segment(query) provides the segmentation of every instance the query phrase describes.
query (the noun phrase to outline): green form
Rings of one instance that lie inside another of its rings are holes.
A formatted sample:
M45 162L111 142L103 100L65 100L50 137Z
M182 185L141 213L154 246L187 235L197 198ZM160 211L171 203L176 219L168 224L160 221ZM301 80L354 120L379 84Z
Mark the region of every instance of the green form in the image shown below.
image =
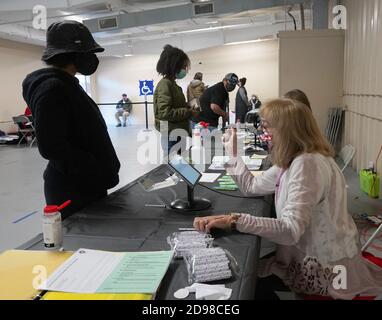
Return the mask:
M96 291L100 293L155 293L157 290L168 268L173 256L173 251L158 251L154 252L131 252L125 253L122 259L119 263Z

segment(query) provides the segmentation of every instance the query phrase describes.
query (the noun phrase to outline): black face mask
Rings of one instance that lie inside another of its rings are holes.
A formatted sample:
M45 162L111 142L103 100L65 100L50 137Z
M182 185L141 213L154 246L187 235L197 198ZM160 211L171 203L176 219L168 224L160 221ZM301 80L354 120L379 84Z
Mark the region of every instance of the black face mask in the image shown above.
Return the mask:
M226 90L229 92L231 92L235 89L236 85L229 83L228 82L225 86Z
M93 74L97 69L99 64L99 60L96 55L97 54L91 53L87 54L84 54L78 55L76 60L74 64L77 69L78 72L82 74L87 76Z

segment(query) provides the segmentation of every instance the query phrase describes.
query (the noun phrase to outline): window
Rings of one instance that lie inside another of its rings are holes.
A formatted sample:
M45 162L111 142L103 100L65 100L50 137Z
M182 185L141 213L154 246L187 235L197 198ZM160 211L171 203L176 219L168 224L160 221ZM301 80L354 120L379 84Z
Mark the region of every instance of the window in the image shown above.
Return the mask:
M91 97L91 87L90 78L89 76L85 76L80 74L77 74L76 77L78 79L81 86L87 94Z

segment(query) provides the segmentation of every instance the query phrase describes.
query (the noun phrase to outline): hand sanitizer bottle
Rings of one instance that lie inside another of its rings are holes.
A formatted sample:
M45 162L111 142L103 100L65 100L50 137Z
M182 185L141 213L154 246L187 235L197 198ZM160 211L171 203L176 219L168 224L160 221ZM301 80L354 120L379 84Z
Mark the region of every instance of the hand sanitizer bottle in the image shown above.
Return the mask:
M60 210L61 210L71 203L71 200L68 200L60 206L54 205L48 205L44 208L43 223L43 231L44 245L45 249L50 250L61 250L63 242L62 223L61 215Z

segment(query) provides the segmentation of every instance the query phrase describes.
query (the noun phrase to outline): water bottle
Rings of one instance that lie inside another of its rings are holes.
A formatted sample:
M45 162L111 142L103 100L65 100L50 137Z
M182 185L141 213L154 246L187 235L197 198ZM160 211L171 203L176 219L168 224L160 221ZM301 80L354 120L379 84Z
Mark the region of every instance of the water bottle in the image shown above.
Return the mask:
M368 170L371 172L374 172L374 162L372 161L370 161L368 166Z
M72 200L68 200L59 206L55 205L48 205L44 208L43 223L43 231L44 245L45 249L50 250L60 250L62 247L63 241L62 222L61 215L60 211L70 204Z

